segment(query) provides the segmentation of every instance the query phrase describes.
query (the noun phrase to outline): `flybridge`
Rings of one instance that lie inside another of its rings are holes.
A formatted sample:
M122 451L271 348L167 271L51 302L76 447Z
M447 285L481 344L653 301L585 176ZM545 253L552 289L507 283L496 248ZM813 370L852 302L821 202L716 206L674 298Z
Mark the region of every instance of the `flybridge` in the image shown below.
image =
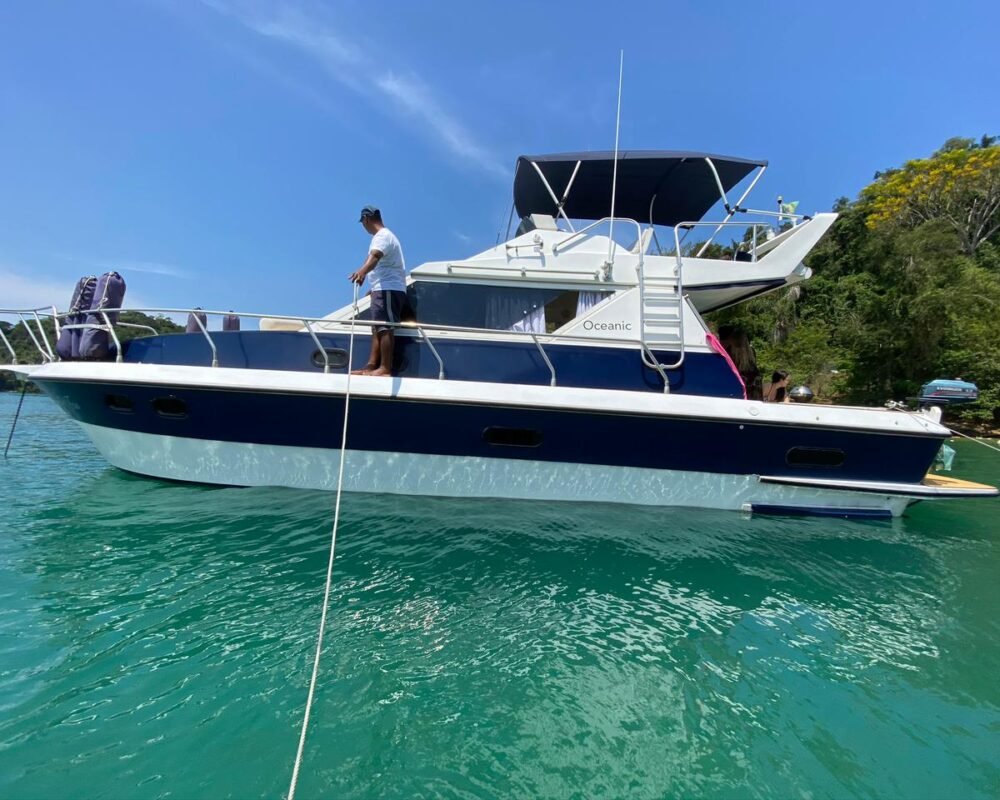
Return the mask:
M738 212L750 212L741 206L766 169L768 161L694 152L632 150L620 152L617 157L617 188L614 215L652 224L671 226L701 218L721 199L729 217ZM519 157L514 180L514 205L521 218L537 213L563 217L572 228L571 219L595 220L611 217L611 196L616 160L613 152L580 152ZM752 183L733 205L726 194L756 170Z

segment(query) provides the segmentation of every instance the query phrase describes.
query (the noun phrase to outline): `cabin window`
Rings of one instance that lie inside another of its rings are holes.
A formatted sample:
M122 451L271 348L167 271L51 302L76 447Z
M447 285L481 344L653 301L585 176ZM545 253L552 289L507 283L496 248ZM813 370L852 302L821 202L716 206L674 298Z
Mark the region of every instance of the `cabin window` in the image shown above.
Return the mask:
M347 366L348 362L348 355L347 351L341 348L324 348L329 364L330 368L343 368ZM312 361L313 365L321 369L325 367L326 363L323 356L323 352L319 350L315 350L312 355Z
M409 300L418 322L461 327L541 333L551 332L563 326L611 294L611 292L580 292L575 290L471 284L441 283L417 280L408 289Z
M111 410L120 413L133 413L134 409L134 404L132 400L124 395L112 394L107 394L105 397L105 404Z
M483 439L492 445L533 448L539 446L542 441L542 435L540 431L532 429L515 428L492 426L483 430Z
M163 417L174 418L183 418L187 416L187 407L184 401L172 395L153 399L152 405L157 414Z
M796 447L789 450L786 455L786 460L789 465L796 466L802 466L832 468L839 467L844 463L845 455L843 450L831 448Z

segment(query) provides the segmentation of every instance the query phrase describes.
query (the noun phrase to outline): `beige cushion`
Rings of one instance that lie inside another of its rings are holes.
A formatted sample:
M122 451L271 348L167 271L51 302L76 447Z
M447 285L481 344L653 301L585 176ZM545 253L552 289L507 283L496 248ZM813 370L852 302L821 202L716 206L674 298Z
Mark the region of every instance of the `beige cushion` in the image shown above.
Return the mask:
M303 329L303 325L300 321L264 317L260 319L259 328L262 331L299 331Z

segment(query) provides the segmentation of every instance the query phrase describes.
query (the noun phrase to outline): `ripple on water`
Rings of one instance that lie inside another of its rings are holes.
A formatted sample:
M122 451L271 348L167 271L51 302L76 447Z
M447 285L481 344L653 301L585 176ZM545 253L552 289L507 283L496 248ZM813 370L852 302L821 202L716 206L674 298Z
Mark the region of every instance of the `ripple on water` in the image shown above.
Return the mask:
M303 796L385 797L992 796L999 781L993 745L1000 716L995 677L1000 658L994 584L998 561L994 529L973 512L961 518L936 510L891 524L752 518L684 510L357 495L345 497L327 643L301 784ZM332 495L291 490L206 488L139 479L108 468L45 398L28 398L11 461L2 467L3 534L0 543L0 792L15 797L273 797L287 787L316 634L329 542Z

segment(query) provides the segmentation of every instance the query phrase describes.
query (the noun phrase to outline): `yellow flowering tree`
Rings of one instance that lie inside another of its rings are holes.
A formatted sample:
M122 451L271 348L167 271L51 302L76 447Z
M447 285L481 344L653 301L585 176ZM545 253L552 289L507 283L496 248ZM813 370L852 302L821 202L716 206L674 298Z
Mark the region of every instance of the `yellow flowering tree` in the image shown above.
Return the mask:
M930 158L909 161L902 168L879 175L876 181L862 192L862 197L868 209L867 224L871 230L898 225L910 227L932 220L942 220L955 231L966 254L973 255L981 243L1000 231L1000 148L992 137L985 137L980 145L964 139L950 141L943 149Z

